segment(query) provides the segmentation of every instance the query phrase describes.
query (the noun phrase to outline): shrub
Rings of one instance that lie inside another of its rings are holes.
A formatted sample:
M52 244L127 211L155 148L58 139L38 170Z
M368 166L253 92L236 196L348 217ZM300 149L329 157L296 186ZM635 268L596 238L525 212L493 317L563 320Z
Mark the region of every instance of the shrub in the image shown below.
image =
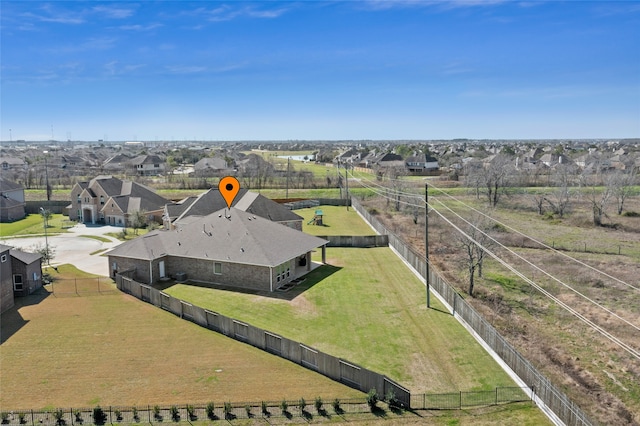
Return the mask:
M336 414L340 414L342 410L341 409L340 405L340 401L337 397L332 403L332 407L334 411Z
M189 420L194 420L196 419L195 410L193 405L187 405L186 408L187 413L189 418Z
M26 422L26 417L25 413L22 413L22 412L18 414L19 422L21 424L25 424Z
M173 405L170 409L171 417L173 421L178 422L180 419L180 415L177 406Z
M120 410L119 409L115 409L114 412L117 421L121 421L122 419L122 414Z
M156 404L153 408L153 413L154 419L159 420L161 419L160 410L159 406L157 405Z
M252 417L251 410L251 406L247 405L245 405L245 411L248 418L251 418Z
M93 409L93 415L94 423L97 425L102 425L105 423L107 415L99 405Z
M298 402L298 406L302 414L303 412L304 414L306 407L307 404L304 398L301 398Z
M288 404L286 400L282 400L281 404L280 405L280 409L281 407L282 414L286 415L288 412Z
M82 415L81 411L76 409L73 413L74 413L75 419L78 422L82 423L83 421Z
M319 415L321 413L323 405L323 402L321 397L316 397L314 404L315 408Z
M640 217L640 213L633 211L626 211L622 213L622 216L629 217Z
M268 407L266 402L264 401L262 401L261 404L261 411L263 415L269 415Z
M65 421L64 420L64 413L62 409L59 408L54 411L53 415L57 425L64 425ZM2 413L2 419L3 423L6 423L5 418L5 414L7 413Z
M387 393L385 397L385 398L390 409L400 409L401 407L400 401L396 398L395 392L391 388Z
M230 420L232 417L232 406L230 402L225 402L223 407L224 415L226 420Z
M210 420L214 420L216 419L215 412L215 406L213 402L209 402L206 407L206 412L207 416Z
M377 391L376 389L372 389L367 393L366 400L366 401L369 407L372 411L376 408L376 405L378 401L378 396Z
M139 420L139 416L138 411L136 407L135 406L132 410L134 421L138 422Z

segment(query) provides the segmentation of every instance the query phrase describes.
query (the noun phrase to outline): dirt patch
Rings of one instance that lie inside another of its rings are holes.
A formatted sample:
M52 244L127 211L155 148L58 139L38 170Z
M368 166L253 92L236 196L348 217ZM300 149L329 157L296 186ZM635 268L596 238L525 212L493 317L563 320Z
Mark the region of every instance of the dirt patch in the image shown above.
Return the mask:
M295 312L296 316L311 317L318 317L318 312L316 306L306 298L304 294L300 294L293 299L290 303Z

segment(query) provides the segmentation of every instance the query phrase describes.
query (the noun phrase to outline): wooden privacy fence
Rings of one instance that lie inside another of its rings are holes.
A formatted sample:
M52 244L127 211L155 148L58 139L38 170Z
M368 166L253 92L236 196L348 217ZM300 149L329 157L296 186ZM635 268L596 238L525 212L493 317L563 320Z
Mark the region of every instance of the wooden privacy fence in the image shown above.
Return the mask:
M317 350L301 343L223 315L194 305L171 296L147 285L139 283L130 278L117 274L116 283L118 289L194 323L255 347L274 354L305 367L360 391L365 392L375 389L382 399L392 391L397 400L406 407L410 407L411 397L409 390L385 376L352 363Z
M329 241L326 247L358 247L362 248L371 247L387 247L389 244L388 236L386 235L353 236L349 235L341 235L335 236L320 236L318 237Z
M474 330L477 334L509 367L524 383L528 385L533 393L560 421L569 426L577 425L593 425L592 421L567 395L554 385L501 336L493 326L487 321L463 298L456 291L440 274L431 267L429 281L432 290L438 293L446 302L452 314L460 318ZM352 198L352 205L379 234L389 235L389 245L395 249L403 259L423 277L426 277L426 261L425 256L418 253L398 237L387 229L372 215L365 209L356 198Z

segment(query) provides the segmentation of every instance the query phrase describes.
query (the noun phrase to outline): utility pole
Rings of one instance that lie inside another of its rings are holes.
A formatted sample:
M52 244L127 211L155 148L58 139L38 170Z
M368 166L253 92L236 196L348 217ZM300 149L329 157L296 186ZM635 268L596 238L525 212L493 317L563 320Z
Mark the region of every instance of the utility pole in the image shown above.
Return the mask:
M289 179L289 174L290 158L292 157L288 157L287 160L287 164L286 183L286 197L285 197L288 201Z
M428 213L429 209L428 198L428 185L429 184L425 183L425 249L426 271L426 294L427 308L430 308L430 273L429 254L428 231Z
M346 210L349 211L349 206L350 200L349 195L348 176L348 163L345 163L345 171L346 191Z
M49 213L49 211L44 209L45 208L40 207L40 211L41 211L43 217L43 221L45 237L45 247L47 258L47 265L50 266L50 254L48 242L48 230L47 232L48 225L48 221L47 217Z
M51 191L49 183L48 170L48 165L47 161L48 151L44 150L46 151L43 151L45 163L45 172L46 186L46 190L47 202L51 201L50 200L51 195Z

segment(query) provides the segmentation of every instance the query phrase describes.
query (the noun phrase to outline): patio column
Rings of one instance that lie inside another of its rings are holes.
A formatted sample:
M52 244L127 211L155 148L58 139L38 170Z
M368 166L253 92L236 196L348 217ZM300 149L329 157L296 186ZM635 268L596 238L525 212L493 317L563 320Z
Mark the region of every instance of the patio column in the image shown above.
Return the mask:
M326 244L322 246L322 263L325 264L326 264Z

